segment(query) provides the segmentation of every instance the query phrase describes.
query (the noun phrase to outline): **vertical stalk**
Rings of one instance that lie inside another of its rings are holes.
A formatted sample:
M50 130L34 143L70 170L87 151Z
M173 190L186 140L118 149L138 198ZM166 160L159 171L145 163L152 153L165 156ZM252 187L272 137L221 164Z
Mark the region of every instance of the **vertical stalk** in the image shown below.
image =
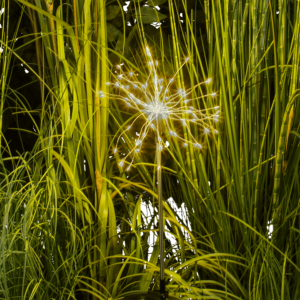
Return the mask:
M160 243L159 247L160 251L160 291L162 295L165 293L165 288L164 267L164 233L163 218L163 214L162 193L162 183L161 162L161 151L159 146L160 144L157 136L156 141L156 148L157 170L158 190L158 194L159 216L159 239ZM157 120L158 132L160 132L160 122L158 121Z

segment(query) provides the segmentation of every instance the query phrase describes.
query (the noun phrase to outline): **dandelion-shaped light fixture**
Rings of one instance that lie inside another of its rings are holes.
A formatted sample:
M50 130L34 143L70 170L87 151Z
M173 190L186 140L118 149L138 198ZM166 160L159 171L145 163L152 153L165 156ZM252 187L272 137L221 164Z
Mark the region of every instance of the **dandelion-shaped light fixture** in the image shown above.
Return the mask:
M159 215L160 266L160 290L162 295L165 295L164 265L163 228L162 194L161 177L161 152L165 146L161 134L161 125L166 128L170 137L177 139L182 142L183 147L191 145L196 149L202 150L202 144L195 139L190 129L190 124L194 124L202 128L204 134L218 134L218 132L212 124L218 122L220 114L219 105L211 108L197 109L192 106L192 101L207 97L215 97L217 93L213 93L192 98L192 92L199 86L211 83L211 78L192 87L187 89L180 88L174 91L175 79L178 73L189 60L188 56L184 61L173 77L168 80L159 77L157 70L158 62L154 61L149 48L147 46L145 49L149 71L148 79L143 83L137 80L137 74L132 71L124 72L121 65L117 65L118 73L114 82L107 82L106 84L120 91L119 95L115 94L99 92L99 97L103 98L107 96L124 102L127 107L137 111L138 115L133 121L122 133L118 138L113 152L117 154L118 148L118 144L122 135L131 129L133 124L139 119L143 119L145 121L141 127L138 139L135 140L134 146L122 160L118 163L121 168L126 165L126 171L129 171L135 157L141 150L144 141L150 134L155 134L156 138L157 169L158 189ZM173 128L174 122L180 122L186 129L188 140L181 136ZM128 158L132 159L128 163Z

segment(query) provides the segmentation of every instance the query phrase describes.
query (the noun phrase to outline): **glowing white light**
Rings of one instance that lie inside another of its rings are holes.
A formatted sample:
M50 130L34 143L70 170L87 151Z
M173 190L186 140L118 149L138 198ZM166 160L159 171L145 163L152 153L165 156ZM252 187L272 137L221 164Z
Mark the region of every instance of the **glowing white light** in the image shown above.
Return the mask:
M151 53L149 48L147 46L146 49L146 54L147 56L151 56Z
M100 98L104 98L105 96L103 92L102 91L98 91L100 92L98 93Z
M215 134L218 134L218 131L216 130L214 130Z
M137 139L136 141L135 139L135 145L138 146L142 144L142 140Z
M197 143L195 143L194 146L195 148L202 149L202 145Z
M108 86L112 83L109 82L104 83Z
M118 93L114 94L99 92L100 97L114 98L123 101L130 109L138 111L136 118L132 120L132 124L138 120L145 120L144 124L141 125L139 133L136 133L138 137L134 142L132 149L127 152L119 163L120 167L124 166L125 162L130 156L132 159L128 167L132 165L135 155L140 152L142 146L149 133L154 131L157 138L159 151L163 150L164 144L160 135L163 132L159 129L158 124L165 126L170 137L175 138L182 142L185 148L191 143L196 149L202 149L202 145L195 139L189 125L194 124L198 127L202 127L205 133L216 132L215 128L212 127L211 120L218 121L219 113L219 107L217 106L211 108L197 109L192 106L187 107L185 104L197 101L208 96L213 96L217 93L206 95L198 95L198 86L212 82L210 78L189 88L184 87L173 84L183 66L189 62L189 57L185 58L183 63L172 77L167 81L164 76L159 76L157 67L159 62L154 60L151 54L149 47L145 47L145 53L146 57L145 68L148 69L149 73L146 79L137 80L137 75L132 71L123 71L122 64L115 66L119 70L116 76L116 81L106 84L118 88ZM184 137L171 129L175 125L176 127L179 121L184 127ZM122 135L130 129L129 125L126 130L123 130L115 145L117 150L119 141L125 141ZM165 147L169 147L169 142L165 140ZM119 83L122 79L122 85ZM200 104L196 107L202 107Z
M215 97L216 95L215 91L214 93L211 94L212 97Z
M211 131L210 130L209 128L205 128L204 131L205 134L207 134Z
M171 136L176 137L177 137L177 135L174 131L170 130L169 133Z

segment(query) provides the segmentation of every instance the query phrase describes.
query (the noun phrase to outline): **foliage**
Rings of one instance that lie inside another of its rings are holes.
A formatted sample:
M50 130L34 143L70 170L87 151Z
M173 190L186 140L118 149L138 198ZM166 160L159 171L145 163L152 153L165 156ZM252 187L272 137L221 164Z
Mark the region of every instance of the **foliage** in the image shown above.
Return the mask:
M0 299L118 299L158 288L158 239L155 238L153 250L149 256L149 234L157 234L156 221L157 191L153 140L148 139L148 151L141 151L129 174L118 166L119 156L113 156L113 149L119 134L134 115L113 98L99 97L98 91L109 92L109 88L105 83L114 78L116 64L123 63L137 72L143 82L147 75L143 50L146 43L159 61L160 73L169 79L188 54L192 61L177 76L176 83L179 88L193 87L211 77L211 85L197 87L193 92L193 99L217 91L217 100L194 101L193 105L199 109L220 105L221 115L217 128L219 135L207 135L199 128L191 126L192 133L205 147L196 151L191 147L183 148L179 141L170 137L167 130L163 134L170 144L163 152L163 189L166 229L170 235L165 239L167 288L171 299L298 299L300 292L299 244L300 222L298 214L300 193L299 179L300 137L299 83L300 2L295 0L277 1L236 0L228 1L193 1L183 0L161 1L130 1L125 13L122 1L98 1L2 0L1 5L1 53L0 190L1 196ZM178 205L186 203L191 231L167 201L171 195ZM126 132L122 147L124 155L134 147L134 131ZM155 209L148 220L140 208L145 204ZM270 236L267 228L271 223L274 229ZM171 243L170 234L177 240L176 246Z

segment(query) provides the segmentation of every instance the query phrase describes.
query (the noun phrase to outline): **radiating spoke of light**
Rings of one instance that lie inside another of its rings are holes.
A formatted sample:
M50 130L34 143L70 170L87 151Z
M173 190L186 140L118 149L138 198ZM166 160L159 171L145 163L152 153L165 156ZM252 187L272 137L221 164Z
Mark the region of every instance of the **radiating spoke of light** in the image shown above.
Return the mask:
M209 98L217 102L217 93L213 92L209 94L198 96L196 88L202 85L207 85L211 83L211 77L189 88L176 88L176 78L181 69L189 62L189 57L185 58L183 63L171 78L160 77L158 70L158 61L154 60L149 47L145 47L145 51L149 73L147 79L143 82L138 78L138 74L131 70L124 70L125 68L122 63L116 66L117 71L113 82L105 82L114 92L106 93L99 91L98 94L100 99L107 97L121 101L127 109L137 112L137 116L131 123L129 127L123 128L121 133L118 137L115 146L112 150L115 155L118 151L118 146L122 136L128 132L137 121L143 121L138 137L135 141L132 149L118 163L119 167L124 167L128 172L136 155L139 155L146 138L151 135L156 136L159 146L159 150L163 151L165 142L163 139L159 130L159 126L163 126L167 131L170 138L174 138L181 142L184 147L190 145L199 151L203 148L202 143L193 136L191 129L191 125L198 126L205 136L219 134L214 125L219 122L220 112L219 106L212 107L203 109L199 109L193 106L199 100L205 101ZM174 124L177 123L183 128L187 135L180 134L180 130L174 130Z

